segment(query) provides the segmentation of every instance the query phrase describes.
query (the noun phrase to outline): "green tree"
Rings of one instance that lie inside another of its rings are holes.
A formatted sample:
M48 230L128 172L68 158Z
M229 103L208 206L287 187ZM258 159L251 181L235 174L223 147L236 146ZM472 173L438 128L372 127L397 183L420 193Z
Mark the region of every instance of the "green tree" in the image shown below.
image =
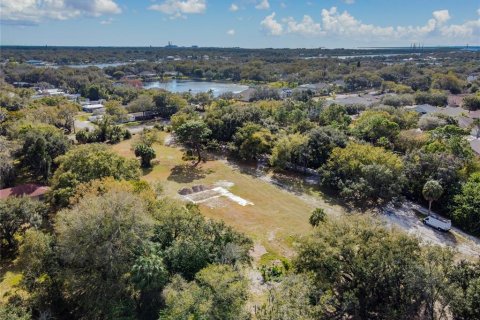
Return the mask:
M62 311L64 305L57 275L59 267L55 247L55 237L49 234L32 228L26 231L20 247L17 261L22 270L22 277L21 286L29 293L27 302L30 307L40 314L50 314Z
M310 304L319 308L323 316L318 318L392 319L401 319L414 318L419 315L428 301L427 297L439 298L429 291L426 284L435 282L426 276L431 273L424 271L424 256L418 240L395 230L387 229L378 221L365 217L349 216L349 219L329 219L322 224L322 228L315 228L312 235L303 239L299 247L298 255L294 262L297 272L312 275L315 291L321 293L320 297L310 300ZM432 266L439 267L433 261ZM438 284L435 289L439 290Z
M422 190L423 197L429 202L429 211L431 214L431 206L432 202L438 200L441 196L443 193L443 188L439 182L435 180L430 180L425 183L425 184Z
M345 128L351 123L351 119L347 113L346 107L341 105L331 104L333 105L328 106L322 110L319 117L319 121L320 125L325 126L329 125L334 127Z
M464 108L470 111L475 111L480 109L480 95L476 94L478 95L472 95L464 97L463 100L464 104L463 105Z
M308 137L304 135L298 134L291 134L293 135L284 136L277 140L272 150L272 155L270 159L270 164L278 168L285 169L291 167L292 165L301 167L305 169L307 164L308 158Z
M467 182L463 185L459 194L455 196L454 201L453 217L454 221L464 229L475 235L480 235L480 173L475 173L470 176Z
M379 203L387 202L400 195L402 190L404 179L402 172L403 168L403 160L397 155L380 147L376 147L366 144L349 143L346 148L334 148L328 161L321 169L322 179L323 184L334 188L340 191L340 195L353 204L361 206L377 205Z
M146 111L150 111L154 108L154 104L152 96L147 94L144 94L139 96L128 104L127 109L130 112L142 112L144 117Z
M35 176L39 176L44 182L50 177L51 173L55 167L54 160L57 157L64 154L70 148L70 143L67 137L59 130L49 125L40 125L32 127L23 128L20 134L23 139L23 144L21 152L21 161L22 165L29 169Z
M105 103L105 110L107 115L111 117L114 122L122 122L126 120L127 118L127 112L126 108L122 105L120 101L116 100L110 100Z
M25 230L31 227L39 228L41 225L43 218L46 217L47 211L46 205L39 201L31 199L27 197L11 197L4 200L0 200L0 249L1 257L7 257L15 254L18 246L19 236L22 235Z
M199 164L202 160L202 156L201 151L205 146L212 132L205 123L201 120L189 120L177 128L175 133L180 143L181 143L190 150L194 150L197 154L198 160L195 166Z
M136 261L138 252L152 233L153 221L149 215L146 205L142 198L126 192L116 191L110 191L100 197L94 196L87 196L83 198L73 208L59 212L55 220L55 231L57 235L58 254L62 268L59 270L65 298L70 305L70 310L74 310L79 316L91 318L117 318L133 314L133 301L130 294L130 283L127 279Z
M247 319L248 316L245 310L245 306L248 295L248 286L247 282L238 271L227 265L212 265L201 270L195 277L195 281L189 283L178 277L174 278L170 285L165 289L164 294L166 306L165 310L161 312L160 319L170 320L204 319L220 320L239 319Z
M322 318L321 308L311 303L320 299L318 290L315 289L314 282L307 275L301 274L288 276L280 284L280 286L272 288L268 293L268 298L267 302L260 306L256 311L255 315L258 320L289 320L293 319L302 320L313 320Z
M147 168L151 167L151 160L153 160L156 156L155 150L151 147L147 145L143 144L142 144L135 146L134 152L136 157L140 157L141 159L141 165L143 168Z
M138 162L133 159L127 159L116 154L108 150L106 146L95 144L78 146L56 160L56 162L59 166L52 179L52 188L51 199L54 204L61 206L66 206L70 197L74 194L76 186L80 183L102 178L107 177L112 177L117 180L134 180L138 179L140 174Z
M239 155L242 159L256 159L263 154L268 153L272 146L273 141L273 137L269 130L261 127L260 125L252 123L248 123L238 129L234 137L234 141Z
M386 112L382 111L374 111L372 110L363 112L357 120L353 124L353 131L356 136L360 139L370 142L375 143L381 138L387 138L389 142L393 142L395 138L398 134L400 130L399 125L392 121L392 117Z
M249 251L252 247L252 241L242 234L235 231L221 222L205 219L195 207L186 208L180 207L172 207L167 204L166 208L161 206L155 212L155 217L158 221L152 241L160 246L163 253L163 259L170 273L179 274L188 280L193 279L196 273L209 264L216 263L234 265L238 263L250 263Z
M324 222L326 218L326 214L324 209L320 208L316 208L311 214L309 220L310 225L311 225L314 227L316 227L320 225L320 223Z
M334 148L339 147L344 148L347 143L347 138L345 134L341 131L332 127L316 127L307 133L308 140L307 144L308 156L308 167L317 169L327 161L331 153Z
M162 117L166 117L170 118L174 114L187 106L187 101L178 95L167 92L162 92L154 96L154 107L155 111L159 113Z
M456 290L457 293L454 298L451 304L451 310L455 319L467 320L468 319L480 319L480 263L478 260L476 263L467 261L462 261L448 272L448 277L453 287L451 290Z

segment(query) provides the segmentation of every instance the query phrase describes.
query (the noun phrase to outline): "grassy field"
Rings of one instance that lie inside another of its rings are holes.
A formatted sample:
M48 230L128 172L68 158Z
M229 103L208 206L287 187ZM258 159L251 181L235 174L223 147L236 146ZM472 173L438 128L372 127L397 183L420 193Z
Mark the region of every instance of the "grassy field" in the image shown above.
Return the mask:
M208 202L199 205L202 213L209 218L219 219L250 236L255 242L272 254L277 254L283 256L291 256L294 241L298 236L309 232L310 228L308 220L311 211L316 207L322 207L331 213L344 211L339 205L325 202L318 192L305 186L304 191L312 196L300 196L285 190L286 186L301 182L289 177L281 177L270 172L260 177L255 168L230 162L226 160L212 160L201 164L194 168L191 161L183 161L181 148L165 146L161 144L154 145L157 156L155 164L152 169L144 171L143 179L153 183L161 182L168 197L180 198L178 191L183 188L198 185L213 185L221 181L226 181L234 184L229 191L253 203L254 205L241 206L226 199L220 199L213 204ZM136 138L111 146L118 153L126 157L135 157L130 147ZM283 187L274 185L267 181L272 178L277 181L282 180ZM166 138L166 133L162 133L162 138Z

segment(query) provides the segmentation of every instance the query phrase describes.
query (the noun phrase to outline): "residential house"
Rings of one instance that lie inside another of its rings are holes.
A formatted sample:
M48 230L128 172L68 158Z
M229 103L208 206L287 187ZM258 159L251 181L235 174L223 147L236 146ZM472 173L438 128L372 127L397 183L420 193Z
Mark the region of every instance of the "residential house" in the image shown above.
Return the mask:
M43 200L46 194L50 189L48 186L44 186L35 184L25 184L10 188L2 189L0 191L0 201L12 197L19 197L24 196L39 200Z

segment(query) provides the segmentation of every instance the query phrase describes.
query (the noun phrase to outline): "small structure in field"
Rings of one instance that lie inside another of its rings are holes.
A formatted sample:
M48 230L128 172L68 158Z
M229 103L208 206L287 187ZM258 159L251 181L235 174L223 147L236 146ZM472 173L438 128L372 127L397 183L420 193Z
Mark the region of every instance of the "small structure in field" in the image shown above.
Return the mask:
M238 196L232 193L222 186L210 187L212 186L197 185L190 188L183 188L177 192L185 199L193 203L198 204L212 201L221 197L225 198L238 204L242 206L253 205L253 203Z

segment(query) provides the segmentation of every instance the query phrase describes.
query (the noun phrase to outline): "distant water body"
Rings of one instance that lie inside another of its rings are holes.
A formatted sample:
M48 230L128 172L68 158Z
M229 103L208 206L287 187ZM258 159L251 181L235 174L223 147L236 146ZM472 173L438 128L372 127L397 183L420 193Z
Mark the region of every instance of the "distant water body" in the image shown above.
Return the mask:
M237 94L249 88L247 87L249 86L232 83L220 82L198 81L188 80L183 80L171 79L173 80L163 81L148 82L144 83L144 88L149 89L159 88L175 93L192 92L190 93L195 94L212 90L214 96L217 97L224 93L231 92Z

